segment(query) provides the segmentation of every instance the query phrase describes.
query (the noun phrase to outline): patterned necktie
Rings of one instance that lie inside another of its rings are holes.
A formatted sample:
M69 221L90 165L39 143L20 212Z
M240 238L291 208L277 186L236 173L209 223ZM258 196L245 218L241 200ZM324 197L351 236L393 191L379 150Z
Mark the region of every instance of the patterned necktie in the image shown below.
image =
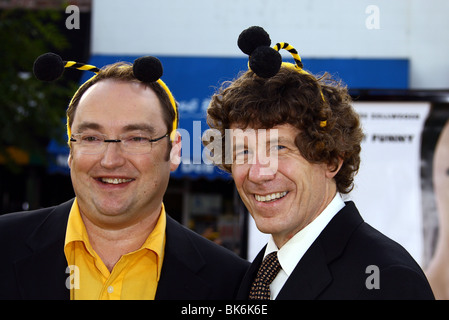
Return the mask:
M270 285L278 273L281 268L277 255L277 252L273 252L266 256L261 265L258 271L256 278L253 283L249 295L249 299L256 300L270 300Z

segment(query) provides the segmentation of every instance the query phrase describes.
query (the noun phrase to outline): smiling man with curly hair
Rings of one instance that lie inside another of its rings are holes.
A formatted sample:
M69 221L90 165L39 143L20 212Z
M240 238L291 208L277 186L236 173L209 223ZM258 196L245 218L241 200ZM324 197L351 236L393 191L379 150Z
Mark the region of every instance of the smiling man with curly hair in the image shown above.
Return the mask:
M221 133L221 151L214 150L213 160L225 170L231 173L240 196L261 232L271 234L268 244L258 254L243 281L238 295L243 299L433 299L432 291L420 267L403 247L365 223L353 201L344 202L340 194L347 194L353 189L353 179L359 168L361 145L363 134L359 118L352 107L347 88L327 75L318 78L303 70L300 58L295 49L287 43L280 43L271 49L268 35L261 27L253 27L244 31L239 38L239 47L250 56L249 65L250 69L233 82L227 83L212 98L208 111L208 122L211 128ZM293 54L296 64L282 63L278 51L282 48ZM221 155L232 154L232 161L226 161Z

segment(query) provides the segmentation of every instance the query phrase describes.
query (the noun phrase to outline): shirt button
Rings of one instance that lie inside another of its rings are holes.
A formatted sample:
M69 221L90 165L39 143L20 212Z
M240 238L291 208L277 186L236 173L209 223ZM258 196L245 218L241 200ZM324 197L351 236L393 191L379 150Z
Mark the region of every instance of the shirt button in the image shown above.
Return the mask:
M113 286L109 286L107 289L108 293L111 293L109 294L113 293L114 289Z

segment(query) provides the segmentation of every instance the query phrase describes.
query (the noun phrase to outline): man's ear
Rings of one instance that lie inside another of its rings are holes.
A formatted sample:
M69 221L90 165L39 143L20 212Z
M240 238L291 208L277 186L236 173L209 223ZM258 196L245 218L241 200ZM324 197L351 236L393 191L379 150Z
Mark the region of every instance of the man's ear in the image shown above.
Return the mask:
M341 168L341 167L343 163L343 159L339 157L338 160L339 161L335 164L328 164L327 166L326 177L330 179L333 179L337 174Z
M177 131L174 139L172 142L172 147L170 153L170 169L171 171L175 171L178 167L181 161L181 134Z
M69 168L71 169L72 159L72 151L70 150L69 156L67 160Z

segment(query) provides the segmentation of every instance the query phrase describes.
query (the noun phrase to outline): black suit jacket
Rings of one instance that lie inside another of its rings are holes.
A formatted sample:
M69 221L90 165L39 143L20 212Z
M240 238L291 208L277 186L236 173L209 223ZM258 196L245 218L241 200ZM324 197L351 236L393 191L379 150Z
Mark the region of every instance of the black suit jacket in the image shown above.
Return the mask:
M301 259L277 296L276 300L295 299L434 299L430 286L424 274L419 266L404 248L364 222L353 202L347 202L345 207L332 219ZM255 259L242 282L237 299L247 299L251 284L263 259L264 247ZM372 265L377 266L379 272L366 268ZM378 276L379 283L373 277ZM379 284L379 290L373 286Z
M57 206L33 211L7 214L0 217L0 299L69 299L70 295L66 285L66 280L69 275L66 271L67 263L63 252L68 217L73 200ZM229 251L198 235L167 216L165 255L160 279L156 293L156 299L164 300L173 299L185 300L190 299L234 299L241 280L247 270L249 263Z

